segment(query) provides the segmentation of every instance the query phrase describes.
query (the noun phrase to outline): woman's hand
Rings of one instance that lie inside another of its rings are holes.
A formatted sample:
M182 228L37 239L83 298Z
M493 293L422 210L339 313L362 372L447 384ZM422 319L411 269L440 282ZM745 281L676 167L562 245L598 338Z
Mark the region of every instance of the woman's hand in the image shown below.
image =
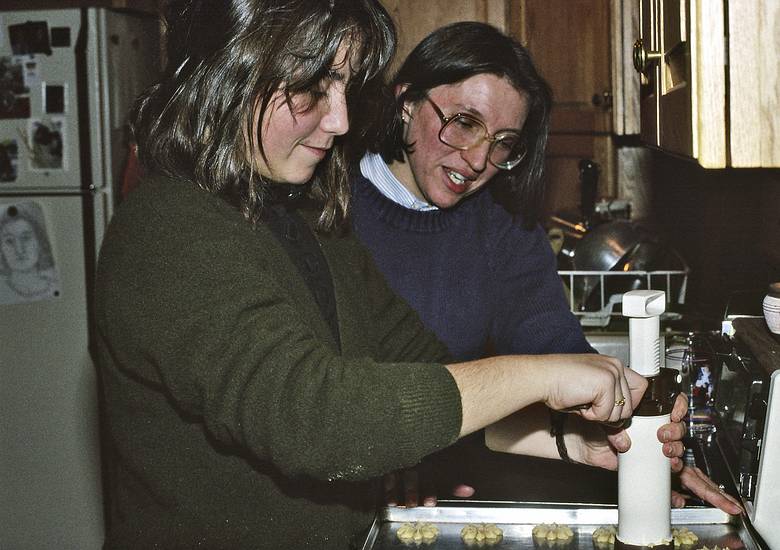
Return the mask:
M684 418L687 412L688 400L686 394L679 394L675 402L670 418L670 423L664 425L659 428L657 434L659 440L663 445L663 454L670 458L672 471L680 476L681 485L702 500L730 514L738 514L743 511L737 499L725 493L708 477L699 469L685 466L682 457L685 450L682 440L686 432ZM578 434L572 434L572 445L580 444L579 452L573 458L578 461L595 466L613 470L617 469L617 452L626 452L630 447L630 439L625 429L590 423ZM688 497L672 490L672 506L683 507ZM602 434L593 428L599 426Z
M587 464L611 470L617 470L617 452L627 452L631 443L627 431L622 427L617 427L606 424L594 424L590 426L584 425L576 435L572 434L572 446L576 448L578 442L580 447L575 459ZM658 439L663 445L663 454L671 459L671 467L674 472L680 472L683 467L682 457L685 451L682 440L686 432L685 424L683 420L687 412L688 401L686 394L678 394L670 416L670 422L660 427L657 432Z
M697 467L683 466L679 474L680 478L681 486L695 495L700 499L730 514L736 515L741 514L743 510L737 499L728 494ZM672 505L675 507L684 507L689 496L684 494L673 491L672 498Z
M410 508L420 505L427 506L436 506L437 502L436 489L433 482L433 474L428 463L424 462L416 466L389 473L383 477L383 486L386 506L404 506ZM475 491L473 487L463 484L459 484L450 489L451 496L462 498L472 497Z
M629 418L647 386L647 380L632 370L624 367L617 358L596 354L567 356L548 356L558 361L554 369L546 372L548 385L547 396L543 403L555 410L564 410L578 414L587 420L616 423ZM559 361L566 357L569 361Z
M660 427L657 432L657 437L663 445L663 454L670 458L673 473L681 471L684 465L682 458L685 451L682 440L686 433L686 427L683 419L687 413L688 403L687 395L680 393L676 399L670 417L670 422ZM598 443L597 439L588 441L590 450L594 455L594 460L600 460L603 464L593 464L609 469L617 470L617 452L626 452L630 447L630 439L625 429L621 427L611 427L606 425L601 428L606 434L607 441L612 450L608 452L604 445ZM596 455L602 455L600 459Z
M647 386L646 378L624 367L617 358L590 353L585 354L513 355L491 357L478 360L446 365L460 392L462 416L461 437L498 422L518 411L540 402L554 410L569 410L589 420L615 422L629 417L633 408Z

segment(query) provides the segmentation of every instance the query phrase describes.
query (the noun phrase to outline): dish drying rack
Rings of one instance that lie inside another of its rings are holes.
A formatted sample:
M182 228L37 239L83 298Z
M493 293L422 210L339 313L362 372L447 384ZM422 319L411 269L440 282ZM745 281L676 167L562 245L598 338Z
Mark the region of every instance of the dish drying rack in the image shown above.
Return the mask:
M622 303L623 292L609 295L606 290L609 286L608 281L619 282L619 277L631 277L640 284L634 289L663 290L666 295L667 306L672 303L684 305L689 269L673 270L641 271L637 270L625 271L595 271L561 270L557 271L566 286L567 296L571 312L578 317L581 325L587 327L607 327L613 318L622 316L621 312L614 311L616 304ZM589 285L592 289L592 293L598 296L598 309L584 309L577 300L575 288ZM661 316L661 320L672 320L681 318L679 313L667 311Z

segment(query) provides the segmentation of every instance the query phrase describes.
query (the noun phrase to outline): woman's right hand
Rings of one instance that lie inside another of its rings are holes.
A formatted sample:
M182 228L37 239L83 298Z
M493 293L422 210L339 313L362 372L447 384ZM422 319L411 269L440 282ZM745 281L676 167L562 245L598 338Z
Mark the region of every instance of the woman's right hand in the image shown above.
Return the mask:
M509 415L534 403L544 403L549 409L573 411L587 420L605 422L618 422L630 417L635 403L640 399L648 384L643 377L624 367L617 358L597 354L552 354L548 355L531 355L499 356L452 364L446 366L455 380L461 395L462 414L461 437L494 423Z
M618 422L629 418L647 386L646 378L625 367L617 358L596 354L579 354L577 355L554 355L544 356L552 363L545 369L547 385L545 404L552 409L576 413L588 420L604 422Z

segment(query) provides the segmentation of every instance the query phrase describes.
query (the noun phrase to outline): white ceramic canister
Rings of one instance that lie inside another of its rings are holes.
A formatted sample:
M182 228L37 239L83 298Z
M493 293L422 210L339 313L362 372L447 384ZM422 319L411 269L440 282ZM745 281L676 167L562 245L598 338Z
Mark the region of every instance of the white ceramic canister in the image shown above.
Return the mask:
M770 331L775 334L780 335L780 281L769 285L768 292L763 301L763 311L765 319Z

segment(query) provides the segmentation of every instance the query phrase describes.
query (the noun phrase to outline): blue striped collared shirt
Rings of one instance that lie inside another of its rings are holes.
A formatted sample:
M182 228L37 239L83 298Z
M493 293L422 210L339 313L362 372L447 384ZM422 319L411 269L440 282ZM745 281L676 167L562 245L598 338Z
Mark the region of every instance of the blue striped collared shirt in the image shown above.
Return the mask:
M360 160L360 168L362 175L366 178L388 199L408 209L419 211L438 210L437 207L419 199L412 194L395 176L379 154L368 153Z

